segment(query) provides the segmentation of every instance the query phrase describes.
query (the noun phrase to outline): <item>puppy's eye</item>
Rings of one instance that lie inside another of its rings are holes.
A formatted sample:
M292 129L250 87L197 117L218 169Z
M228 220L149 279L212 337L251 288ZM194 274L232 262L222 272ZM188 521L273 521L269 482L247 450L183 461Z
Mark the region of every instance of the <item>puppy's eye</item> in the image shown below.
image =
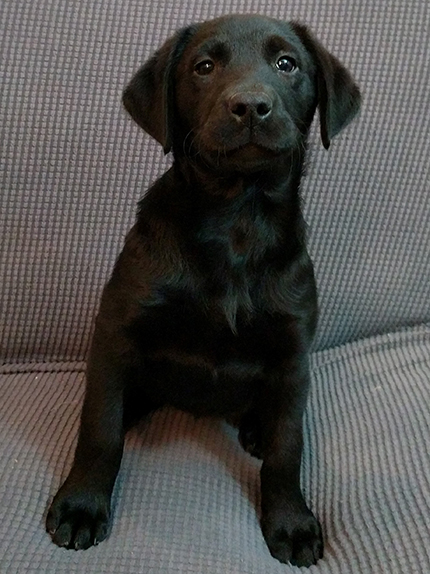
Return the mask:
M297 69L297 63L295 59L291 57L287 56L281 56L276 63L276 67L280 70L287 73L290 73Z
M205 60L196 64L194 69L197 74L200 75L207 75L211 73L214 69L214 63L210 60Z

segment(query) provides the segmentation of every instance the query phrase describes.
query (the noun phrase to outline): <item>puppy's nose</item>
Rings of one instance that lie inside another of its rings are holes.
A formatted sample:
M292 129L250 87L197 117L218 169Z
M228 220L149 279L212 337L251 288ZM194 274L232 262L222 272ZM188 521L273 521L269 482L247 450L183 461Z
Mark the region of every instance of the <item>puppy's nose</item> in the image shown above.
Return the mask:
M238 92L229 98L227 102L228 108L231 114L241 121L245 123L251 120L257 122L264 120L271 114L273 104L271 98L263 92Z

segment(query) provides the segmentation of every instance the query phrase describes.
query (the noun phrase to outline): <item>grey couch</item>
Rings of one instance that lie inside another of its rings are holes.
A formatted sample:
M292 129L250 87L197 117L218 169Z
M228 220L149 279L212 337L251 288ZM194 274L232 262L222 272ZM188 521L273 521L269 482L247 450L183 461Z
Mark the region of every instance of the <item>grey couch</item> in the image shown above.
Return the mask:
M364 94L362 117L338 138L327 153L320 145L315 127L303 196L319 290L321 316L312 361L313 385L305 422L305 447L302 474L304 493L325 527L326 557L309 571L315 574L392 574L427 573L430 569L430 208L429 177L430 139L430 8L427 0L292 0L287 5L279 1L118 0L0 0L0 199L0 290L0 573L120 573L276 574L300 571L272 560L258 526L259 463L241 451L234 428L215 420L196 420L183 413L165 409L129 434L114 497L114 524L108 541L83 553L56 548L43 528L47 505L71 465L84 386L84 364L100 292L134 218L136 200L169 163L158 146L140 131L120 106L121 90L137 68L176 27L223 13L246 11L306 21L321 39L352 70Z

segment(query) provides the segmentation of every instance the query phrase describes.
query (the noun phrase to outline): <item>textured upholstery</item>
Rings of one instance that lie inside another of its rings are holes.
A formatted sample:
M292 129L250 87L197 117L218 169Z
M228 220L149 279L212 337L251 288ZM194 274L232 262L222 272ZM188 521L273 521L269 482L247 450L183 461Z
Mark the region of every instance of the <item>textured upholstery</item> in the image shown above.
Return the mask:
M323 42L351 68L365 95L362 116L325 151L314 130L309 173L303 192L321 303L321 320L316 349L430 319L430 258L426 249L430 243L428 172L430 151L430 61L427 50L430 18L428 0L351 0L233 1L97 0L59 0L53 1L1 0L0 66L2 94L0 100L1 269L0 315L3 324L0 354L7 361L82 360L86 355L91 324L100 292L133 219L138 198L166 166L161 149L128 118L120 102L122 89L135 70L177 27L226 12L260 12L286 19L297 18L309 23Z
M3 511L0 526L0 573L5 574L104 574L164 574L171 573L220 574L286 574L301 571L273 560L262 537L257 518L259 462L243 452L232 428L212 420L198 420L170 409L156 413L148 426L143 425L129 434L114 496L114 522L110 538L97 547L80 553L56 548L43 528L47 504L70 466L83 390L82 364L43 364L26 373L15 367L0 378L3 400L0 406L0 507ZM313 386L305 423L305 446L303 464L303 485L306 496L324 524L326 547L325 559L309 570L310 574L423 574L430 570L430 482L428 464L430 381L430 328L421 327L317 353L312 360Z
M308 571L312 574L420 574L430 572L430 463L429 459L430 353L430 206L429 179L430 135L430 59L428 55L430 8L428 0L258 0L176 0L0 0L0 510L0 574L168 574L279 574L300 571L271 559L258 526L258 463L240 450L234 429L213 420L197 420L173 410L157 412L150 424L130 432L114 496L114 522L110 538L99 547L77 553L56 548L43 530L47 504L71 465L83 390L83 373L93 319L101 290L133 219L137 200L169 163L160 147L135 125L120 106L121 90L139 65L178 27L227 12L258 12L308 23L323 43L350 67L364 94L363 114L325 151L319 142L317 121L311 134L309 169L303 187L303 199L320 296L320 323L312 363L313 386L305 422L303 490L323 523L326 540L325 559Z

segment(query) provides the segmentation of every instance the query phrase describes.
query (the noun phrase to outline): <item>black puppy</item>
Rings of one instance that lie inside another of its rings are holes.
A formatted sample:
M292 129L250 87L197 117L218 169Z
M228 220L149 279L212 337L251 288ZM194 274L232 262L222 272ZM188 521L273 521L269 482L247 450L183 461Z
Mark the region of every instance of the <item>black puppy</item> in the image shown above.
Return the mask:
M302 446L302 419L309 384L308 351L316 325L317 301L312 265L305 247L305 227L300 208L299 188L310 124L319 105L323 146L355 117L360 105L360 93L346 69L316 41L304 26L249 15L224 17L178 31L138 72L124 92L124 105L139 125L175 155L173 167L153 185L140 203L138 215L102 297L87 369L87 386L75 459L69 476L54 499L47 518L47 528L57 545L82 550L105 539L108 530L111 494L120 465L125 431L140 417L167 403L199 415L239 416L240 439L245 448L262 457L261 475L262 530L272 555L283 562L309 566L323 555L321 527L304 502L299 483Z

